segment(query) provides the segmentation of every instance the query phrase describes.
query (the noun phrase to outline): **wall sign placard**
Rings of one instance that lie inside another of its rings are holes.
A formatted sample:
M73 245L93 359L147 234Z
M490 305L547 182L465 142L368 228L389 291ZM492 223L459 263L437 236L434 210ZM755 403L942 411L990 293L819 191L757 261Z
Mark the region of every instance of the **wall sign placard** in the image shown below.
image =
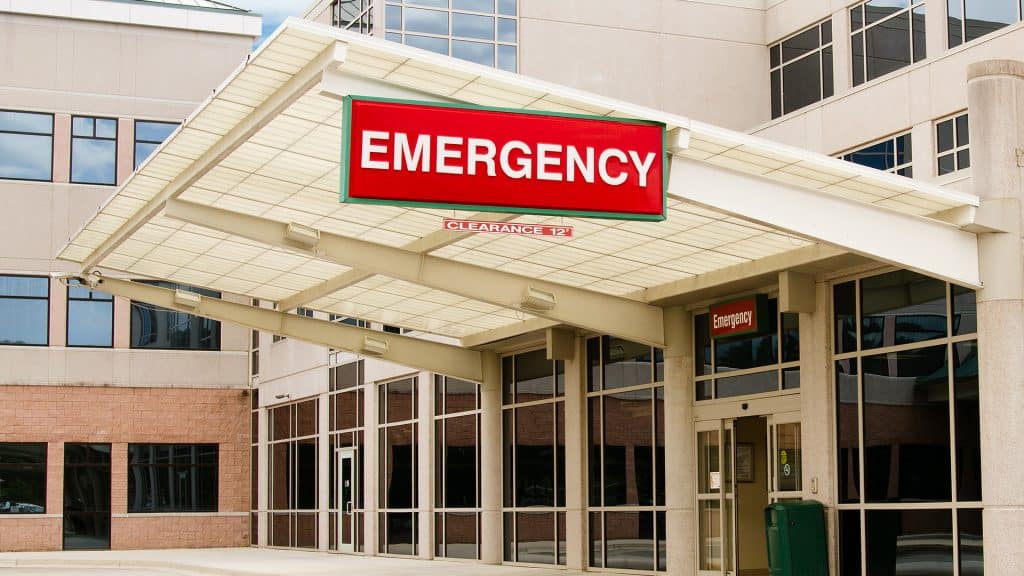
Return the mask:
M573 237L573 226L535 224L514 222L482 221L444 218L443 223L444 230L464 232L495 233L522 235L547 236L560 237Z
M770 325L770 320L767 316L767 297L763 295L755 295L749 297L711 306L710 310L711 330L711 336L715 339L747 334L754 334L767 330Z
M341 202L467 209L489 211L658 221L665 219L666 168L664 123L524 111L354 97L346 97L343 120Z

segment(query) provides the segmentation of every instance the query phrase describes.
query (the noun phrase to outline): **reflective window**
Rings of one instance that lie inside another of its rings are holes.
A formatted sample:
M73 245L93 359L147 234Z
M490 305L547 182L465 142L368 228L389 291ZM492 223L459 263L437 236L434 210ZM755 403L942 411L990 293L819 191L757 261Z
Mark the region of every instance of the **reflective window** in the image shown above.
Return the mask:
M938 510L868 510L865 515L865 538L867 573L872 575L903 574L905 565L927 565L927 574L934 576L954 575L952 520L952 511L948 509Z
M861 349L869 349L941 338L947 336L947 313L946 286L944 282L909 271L899 271L863 279L861 283Z
M80 284L77 280L72 280L68 287L67 298L67 346L100 347L111 347L113 343L113 297L109 294L91 289Z
M332 6L332 25L344 29L367 35L373 35L373 8L374 0L335 0Z
M46 443L0 443L0 514L42 514L46 512L46 469L47 447Z
M72 116L71 183L115 185L116 181L117 152L116 148L117 134L117 119Z
M129 513L166 512L213 512L218 510L218 465L219 447L215 444L128 444L128 489L127 496Z
M53 134L53 115L0 110L0 179L8 179L52 181Z
M478 530L480 508L479 461L479 421L478 384L438 375L434 377L435 411L435 452L434 459L435 481L435 555L439 557L479 559Z
M146 121L137 121L135 123L134 169L137 169L168 136L176 130L179 124L177 123Z
M354 492L339 495L339 490L344 491L345 487L339 487L337 457L329 458L329 529L331 533L329 544L330 550L337 550L339 541L336 531L339 526L339 515L343 521L341 539L344 544L351 545L356 552L365 552L365 537L363 533L364 499L365 489L361 480L364 460L366 386L364 382L364 361L360 360L330 368L329 422L330 454L335 455L339 448L354 448L353 462L348 473L354 477ZM345 505L346 498L352 505Z
M378 553L416 555L418 550L418 514L414 511L419 506L417 469L419 461L417 423L418 378L407 378L378 385L379 426L378 437L380 455L378 472L380 480L378 488L380 534L378 544Z
M969 118L967 112L936 123L936 133L937 171L938 175L943 175L970 167L969 132Z
M834 92L832 31L832 23L831 19L814 25L769 47L770 63L771 97L772 118L775 118L832 96Z
M220 350L220 322L202 317L164 308L146 303L132 301L131 306L131 348L210 350ZM213 298L220 298L220 293L208 290L175 283L159 281L138 281L138 282L173 290L184 290Z
M48 344L49 300L49 278L43 277L0 275L0 320L0 345L35 345L44 346Z
M853 84L857 86L926 58L925 37L925 0L869 0L850 9L851 25Z
M952 48L963 43L968 42L988 34L1020 20L1020 7L1019 0L947 0L948 14L948 47Z
M843 160L884 171L908 177L913 177L912 158L912 145L911 134L908 132L867 145L853 151L845 153L840 156Z
M385 15L386 39L422 49L488 66L492 66L514 72L518 70L518 25L517 0L454 0L449 4L448 0L387 0Z
M268 542L273 546L316 549L318 528L317 516L318 472L318 398L268 409L269 444L268 449L268 487L269 495Z

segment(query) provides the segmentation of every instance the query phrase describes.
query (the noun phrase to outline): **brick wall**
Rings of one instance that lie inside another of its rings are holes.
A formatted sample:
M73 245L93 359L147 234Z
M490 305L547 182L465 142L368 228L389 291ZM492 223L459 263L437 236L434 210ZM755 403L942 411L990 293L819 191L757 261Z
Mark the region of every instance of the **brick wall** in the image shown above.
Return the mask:
M245 512L245 516L207 515L174 515L113 517L111 530L112 548L248 546L250 406L246 392L235 390L20 386L0 386L0 442L48 442L46 515L61 513L63 500L63 443L68 442L110 443L112 447L111 478L112 514L123 515L127 512L127 443L214 443L219 445L219 513ZM60 549L62 519L42 517L0 518L0 551Z

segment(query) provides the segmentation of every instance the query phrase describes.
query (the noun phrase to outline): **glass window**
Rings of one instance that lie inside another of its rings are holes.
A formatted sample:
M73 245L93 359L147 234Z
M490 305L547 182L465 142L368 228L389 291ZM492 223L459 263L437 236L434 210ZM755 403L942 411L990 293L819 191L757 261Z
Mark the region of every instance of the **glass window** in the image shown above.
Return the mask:
M0 514L44 514L46 505L46 471L47 445L43 443L0 443Z
M770 47L771 108L773 119L833 95L834 81L832 75L833 63L831 19L822 23L816 24Z
M136 120L135 125L134 168L136 170L169 135L175 131L180 124L176 123L147 121L140 121Z
M946 283L914 272L902 270L861 280L861 342L862 350L929 340L945 337L947 333L947 316Z
M131 348L208 350L220 350L220 321L213 320L140 302L132 301L131 306ZM173 290L185 290L213 298L220 298L220 293L208 290L175 283L160 281L138 281L138 282Z
M113 297L109 294L93 290L80 284L78 280L72 280L67 289L67 346L100 347L111 347L113 343Z
M888 138L862 147L854 151L845 153L839 156L844 160L876 169L909 177L913 177L912 160L912 143L910 132Z
M332 6L332 25L340 28L357 32L361 34L373 35L373 10L374 0L335 0Z
M1020 20L1018 0L947 0L948 14L948 47L952 48L963 43L972 41Z
M947 509L939 510L868 510L865 515L865 526L867 575L903 574L903 566L925 564L929 575L942 576L954 574L953 555L952 512Z
M853 82L855 86L882 76L925 58L925 0L870 0L850 9L851 18Z
M0 275L0 316L3 320L0 324L0 345L35 345L44 346L48 344L48 333L49 279L44 277Z
M117 145L117 120L108 118L100 118L73 116L72 121L71 183L116 185Z
M386 38L391 41L400 42L418 48L513 72L518 70L517 42L518 38L517 1L510 0L453 0L450 6L448 0L387 0L385 7Z
M10 179L48 181L52 180L53 134L53 115L0 110L0 179Z
M969 132L969 123L968 114L966 113L937 122L936 127L937 159L937 175L943 175L970 167Z
M218 510L218 465L219 447L215 444L128 444L128 513L165 512L211 512Z

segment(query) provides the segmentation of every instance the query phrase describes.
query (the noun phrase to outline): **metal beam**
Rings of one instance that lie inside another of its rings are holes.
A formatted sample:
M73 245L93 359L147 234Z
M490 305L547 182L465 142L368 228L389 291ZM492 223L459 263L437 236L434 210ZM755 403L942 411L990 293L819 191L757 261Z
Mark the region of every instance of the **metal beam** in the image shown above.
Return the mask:
M185 170L100 244L81 264L83 270L90 270L96 266L125 240L158 213L169 199L176 198L266 125L270 121L301 97L320 81L323 71L326 67L343 63L347 53L347 45L343 42L337 41L323 50L319 55L284 84ZM183 129L189 128L187 122Z
M283 310L290 310L307 304L332 293L372 277L375 273L362 270L350 270L346 272L278 302L278 309ZM470 232L458 232L446 230L439 230L404 245L403 249L419 253L425 253L457 242L474 234ZM467 218L473 220L483 219L494 221L507 221L519 216L512 214L484 213L477 213Z
M294 243L287 238L289 224L180 200L167 201L165 216L208 228L307 254L326 260L469 298L524 312L604 334L610 334L651 345L662 346L664 338L662 308L645 303L542 280L320 231L318 241L312 246Z
M886 208L858 202L694 160L677 156L672 159L672 174L667 193L675 199L691 202L802 237L822 242L888 263L967 286L981 287L977 236L946 223L896 212Z
M479 382L483 379L483 353L452 345L371 330L227 301L104 276L87 275L80 278L84 284L96 283L96 289L115 295L178 311L244 326L359 354L371 355L389 361L419 369L467 380Z

